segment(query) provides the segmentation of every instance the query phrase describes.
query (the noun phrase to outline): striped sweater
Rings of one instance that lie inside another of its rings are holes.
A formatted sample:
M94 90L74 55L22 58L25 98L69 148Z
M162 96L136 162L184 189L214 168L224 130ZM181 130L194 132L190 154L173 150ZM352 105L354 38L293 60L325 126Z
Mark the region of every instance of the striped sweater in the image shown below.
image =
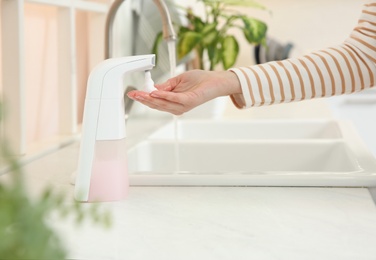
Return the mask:
M234 68L230 69L237 75L241 84L242 94L231 95L231 99L238 108L244 108L290 102L351 93L372 87L376 84L376 1L372 1L365 5L357 25L351 33L350 37L340 45L314 52L299 58L292 58L281 61L274 61L254 66Z

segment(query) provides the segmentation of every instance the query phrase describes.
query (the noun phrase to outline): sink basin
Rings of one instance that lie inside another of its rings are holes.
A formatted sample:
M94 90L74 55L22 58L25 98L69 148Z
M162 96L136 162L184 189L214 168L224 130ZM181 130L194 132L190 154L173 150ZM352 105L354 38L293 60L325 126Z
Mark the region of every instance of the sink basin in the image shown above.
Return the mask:
M376 161L364 146L351 125L345 122L329 121L262 121L258 122L216 121L211 122L190 120L183 120L178 122L179 136L178 143L174 139L174 122L168 124L157 130L147 139L130 148L128 152L128 170L131 185L212 186L376 186Z
M360 168L351 152L344 143L338 142L303 143L285 142L254 142L250 141L232 142L190 142L184 141L179 143L177 148L174 142L157 141L147 141L138 145L136 149L131 150L128 155L129 165L129 171L137 171L163 173L180 171L184 173L222 174L231 173L244 173L261 172L265 173L288 172L310 172L314 173L323 172L348 172L359 171Z
M156 139L174 139L176 129L178 139L197 139L201 140L224 139L300 139L334 139L342 137L338 124L331 120L262 120L245 121L229 120L178 120L177 123L171 122L162 127L152 134L149 138Z

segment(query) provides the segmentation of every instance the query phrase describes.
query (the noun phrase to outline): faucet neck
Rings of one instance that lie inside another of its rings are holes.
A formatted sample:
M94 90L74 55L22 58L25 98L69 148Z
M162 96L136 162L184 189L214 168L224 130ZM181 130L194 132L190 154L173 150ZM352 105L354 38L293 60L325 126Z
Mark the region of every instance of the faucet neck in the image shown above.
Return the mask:
M113 43L112 39L113 35L113 26L114 20L119 9L121 5L126 0L115 0L111 6L108 13L106 20L105 31L105 59L108 59L112 57L113 50ZM172 22L171 18L170 13L166 4L164 0L153 0L157 7L160 13L162 18L163 28L163 36L166 41L176 40L176 34Z
M153 1L156 5L162 17L163 29L163 37L166 41L175 40L176 40L176 34L174 29L173 26L171 18L170 13L166 4L165 1L161 0L153 0Z
M121 5L125 0L115 0L112 5L111 5L107 15L105 27L105 59L108 59L112 57L112 53L113 43L112 39L113 31L113 24L118 10Z

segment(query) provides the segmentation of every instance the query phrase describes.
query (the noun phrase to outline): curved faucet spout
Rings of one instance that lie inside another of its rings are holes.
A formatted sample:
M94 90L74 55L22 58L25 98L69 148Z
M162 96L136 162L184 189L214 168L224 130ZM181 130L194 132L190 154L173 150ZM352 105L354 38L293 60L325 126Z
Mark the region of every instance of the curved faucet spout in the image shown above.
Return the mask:
M118 10L121 5L125 0L115 0L111 6L108 13L106 21L105 30L105 59L112 58L112 49L113 44L112 40L113 32L113 25L116 14ZM173 27L171 17L168 8L166 4L163 0L152 0L157 6L162 18L163 28L163 38L167 41L172 40L176 40L176 34Z
M153 1L157 6L162 17L163 29L163 37L166 41L175 40L176 40L176 34L173 27L171 18L170 13L166 4L163 0L153 0Z

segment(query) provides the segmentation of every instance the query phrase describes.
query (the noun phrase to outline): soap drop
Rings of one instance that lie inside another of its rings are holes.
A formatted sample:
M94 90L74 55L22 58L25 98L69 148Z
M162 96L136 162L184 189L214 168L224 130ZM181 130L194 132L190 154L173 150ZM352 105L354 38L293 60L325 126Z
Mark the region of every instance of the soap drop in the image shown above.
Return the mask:
M145 71L145 76L144 89L145 91L150 93L151 92L155 90L157 90L154 86L154 81L152 80L151 73L150 71Z

